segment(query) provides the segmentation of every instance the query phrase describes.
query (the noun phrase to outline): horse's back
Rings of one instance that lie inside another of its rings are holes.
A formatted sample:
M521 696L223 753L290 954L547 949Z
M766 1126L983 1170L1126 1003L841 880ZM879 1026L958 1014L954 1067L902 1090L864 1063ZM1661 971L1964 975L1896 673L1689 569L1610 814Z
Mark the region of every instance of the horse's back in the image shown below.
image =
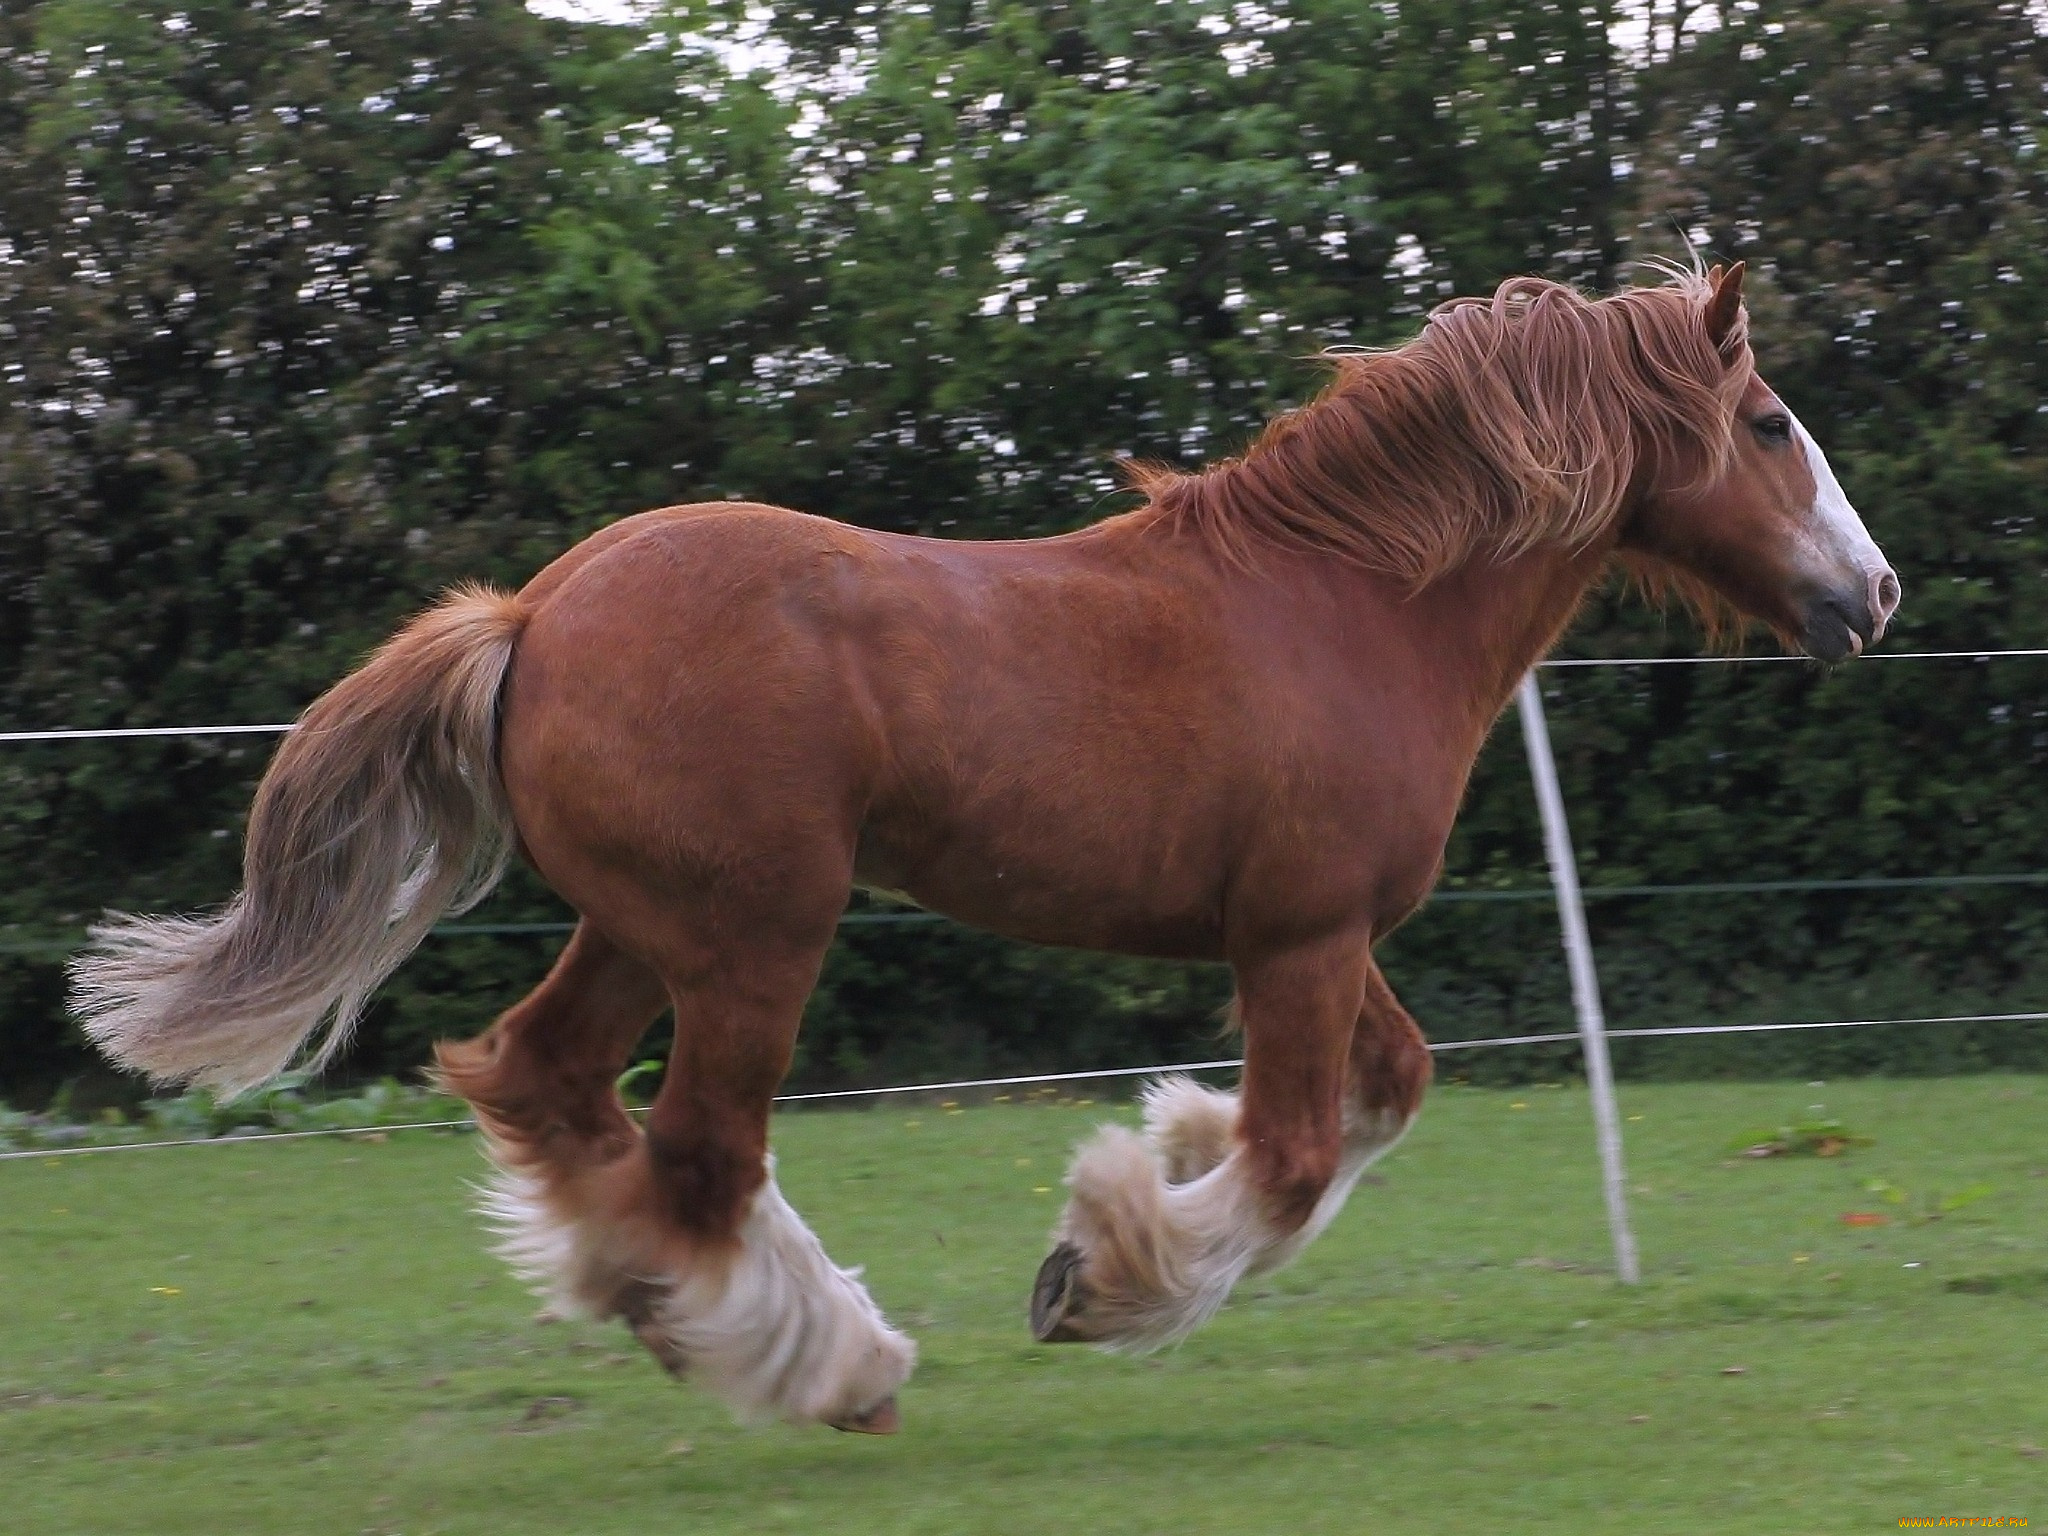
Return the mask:
M1088 942L1096 932L1069 932L1072 883L1099 883L1110 907L1164 906L1132 920L1143 930L1211 925L1230 822L1231 759L1253 744L1234 730L1232 665L1190 574L1166 552L1100 528L1064 538L994 543L888 535L761 505L720 503L646 513L607 528L544 570L522 593L531 615L507 684L500 760L521 834L550 881L565 884L547 849L600 843L643 863L653 848L681 849L695 867L788 872L793 861L842 859L854 877L1016 932Z
M836 693L898 752L912 754L923 730L945 730L954 755L979 725L1012 751L1025 738L1062 725L1082 735L1127 729L1133 711L1187 718L1178 695L1192 680L1211 693L1221 682L1213 619L1171 562L1152 560L1097 528L1066 537L1018 541L956 541L883 533L758 503L708 503L664 509L624 519L577 545L535 577L520 595L532 614L515 669L516 690L540 673L605 677L614 692L621 673L639 672L658 693L681 689L700 701L726 677L768 709L818 713Z

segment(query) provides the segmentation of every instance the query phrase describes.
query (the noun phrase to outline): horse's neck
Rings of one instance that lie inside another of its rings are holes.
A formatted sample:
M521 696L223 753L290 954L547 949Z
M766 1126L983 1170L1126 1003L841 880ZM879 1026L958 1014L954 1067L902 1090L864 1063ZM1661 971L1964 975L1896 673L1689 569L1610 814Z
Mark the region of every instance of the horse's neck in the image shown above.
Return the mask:
M1610 540L1576 551L1544 545L1502 562L1480 557L1449 573L1402 603L1399 620L1412 629L1429 674L1426 683L1440 700L1465 706L1474 752L1524 676L1555 644L1606 563Z
M1439 718L1455 722L1444 744L1474 755L1526 672L1552 648L1606 565L1617 537L1611 529L1577 551L1547 543L1505 560L1479 554L1416 592L1407 592L1392 578L1321 552L1272 551L1251 571L1219 560L1209 546L1181 547L1208 580L1250 594L1244 609L1279 631L1319 621L1344 637L1336 643L1345 664L1369 673L1399 666L1407 690ZM1095 526L1100 539L1121 545L1150 536L1151 522L1143 512Z

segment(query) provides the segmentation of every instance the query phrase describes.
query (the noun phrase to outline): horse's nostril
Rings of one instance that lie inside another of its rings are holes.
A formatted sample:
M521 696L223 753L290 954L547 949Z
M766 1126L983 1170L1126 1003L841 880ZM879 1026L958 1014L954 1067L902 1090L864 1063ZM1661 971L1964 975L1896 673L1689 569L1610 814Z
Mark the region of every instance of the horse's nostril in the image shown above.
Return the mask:
M1876 631L1881 635L1885 625L1899 605L1902 594L1901 585L1895 573L1888 568L1870 574L1868 592L1869 607Z

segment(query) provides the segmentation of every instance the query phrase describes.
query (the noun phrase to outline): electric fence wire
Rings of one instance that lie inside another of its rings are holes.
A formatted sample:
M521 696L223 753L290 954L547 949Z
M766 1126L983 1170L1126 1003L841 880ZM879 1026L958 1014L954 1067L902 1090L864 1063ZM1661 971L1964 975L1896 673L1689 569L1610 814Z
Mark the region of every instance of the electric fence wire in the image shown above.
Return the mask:
M779 1095L773 1102L788 1105L1015 1087L1027 1087L1239 1069L1243 1058L933 1082ZM475 1128L474 1119L458 1119L172 1139L0 1151L0 1162L191 1146L241 1145L340 1136L360 1138L414 1130L465 1130ZM1873 1027L1937 1026L1976 1023L2027 1023L2048 1021L2048 1011L1893 1019L1873 1019L1680 1026L1608 1030L1609 1039L1651 1039ZM1429 1043L1432 1053L1547 1044L1579 1043L1578 1032L1555 1032Z

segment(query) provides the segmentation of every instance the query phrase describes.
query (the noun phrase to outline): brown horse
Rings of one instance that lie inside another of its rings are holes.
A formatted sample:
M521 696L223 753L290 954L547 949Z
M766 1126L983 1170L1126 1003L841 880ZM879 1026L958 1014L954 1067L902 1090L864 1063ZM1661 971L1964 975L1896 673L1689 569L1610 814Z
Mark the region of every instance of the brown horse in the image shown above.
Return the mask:
M1236 459L1193 475L1138 469L1146 506L1065 537L971 544L874 533L768 506L709 503L629 517L570 550L516 595L462 589L420 617L308 710L265 775L248 826L244 892L209 919L115 919L76 970L78 1012L114 1059L158 1077L245 1086L279 1070L314 1036L318 1062L341 1046L366 996L445 910L486 890L513 843L583 919L546 981L477 1039L439 1048L441 1078L475 1106L500 1172L489 1206L512 1264L561 1306L623 1318L667 1367L694 1372L742 1409L887 1431L914 1351L779 1195L767 1149L770 1103L849 890L865 886L1022 940L1232 964L1247 1058L1240 1095L1169 1081L1147 1094L1144 1135L1109 1128L1084 1149L1031 1308L1037 1336L1145 1347L1180 1338L1216 1311L1241 1277L1286 1262L1330 1221L1365 1167L1405 1131L1431 1074L1423 1037L1375 967L1372 948L1428 895L1476 752L1511 692L1612 563L1701 602L1730 604L1827 662L1880 636L1900 590L1807 434L1753 371L1737 266L1595 300L1533 278L1439 309L1403 348L1333 357L1334 383ZM642 1134L612 1086L636 1041L664 1008L675 1012L675 1049Z

